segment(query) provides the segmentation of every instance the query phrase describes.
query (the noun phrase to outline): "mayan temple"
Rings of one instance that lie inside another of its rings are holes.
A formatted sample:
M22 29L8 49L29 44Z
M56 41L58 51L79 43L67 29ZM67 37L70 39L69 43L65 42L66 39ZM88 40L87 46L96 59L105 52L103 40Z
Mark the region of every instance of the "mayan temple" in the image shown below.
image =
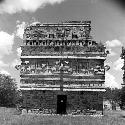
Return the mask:
M123 71L123 81L121 85L122 85L122 91L121 94L122 92L121 97L121 106L123 110L125 107L125 99L124 92L125 88L124 90L125 86L125 47L122 47L122 51L120 56L121 58L122 60L123 58L123 65L122 69Z
M105 91L105 73L106 67L104 66L104 62L107 56L106 47L102 43L94 41L90 33L91 29L91 21L64 21L66 22L52 23L44 23L42 24L38 22L32 24L27 26L24 31L23 41L23 45L21 47L22 51L20 59L21 59L20 72L20 88L22 92L23 98L23 107L30 109L34 108L42 110L48 109L50 113L63 114L69 113L75 110L79 110L82 111L86 109L92 109L98 111L103 111L103 94Z
M125 85L125 48L123 46L122 48L121 59L123 59L124 61L123 60L124 63L122 68L123 72L123 81L122 86L124 86Z

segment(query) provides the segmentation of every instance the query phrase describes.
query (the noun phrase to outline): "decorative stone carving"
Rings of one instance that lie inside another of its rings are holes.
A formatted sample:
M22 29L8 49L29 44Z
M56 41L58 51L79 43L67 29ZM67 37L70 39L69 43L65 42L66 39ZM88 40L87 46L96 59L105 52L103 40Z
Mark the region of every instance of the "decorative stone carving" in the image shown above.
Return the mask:
M123 46L122 49L121 58L124 59L125 55L125 48Z
M59 60L54 62L52 63L54 64L48 65L48 62L44 63L36 62L34 64L30 64L32 63L28 61L27 65L26 62L22 65L21 66L17 66L18 69L20 69L20 72L22 75L25 74L43 75L47 75L60 74L62 69L63 74L75 75L77 76L81 75L85 76L98 75L100 74L104 75L105 71L105 69L98 65L96 66L87 67L87 63L85 62L79 63L78 65L76 64L72 67L73 64L69 63L69 61L63 60L64 61ZM76 70L74 66L78 66L77 70ZM37 66L37 67L35 66L36 64Z
M68 23L70 24L66 24L68 27L65 26L65 23L57 24L57 26L47 25L49 24L43 24L43 26L41 25L37 26L37 24L35 25L31 25L25 29L24 35L24 39L28 39L26 40L32 39L36 40L37 39L41 40L46 39L75 39L73 38L78 39L78 38L82 39L84 37L89 37L90 35L90 29L91 31L90 23L86 24L85 22L84 26L82 22L81 21L80 25L77 26L76 24L72 24L72 22Z

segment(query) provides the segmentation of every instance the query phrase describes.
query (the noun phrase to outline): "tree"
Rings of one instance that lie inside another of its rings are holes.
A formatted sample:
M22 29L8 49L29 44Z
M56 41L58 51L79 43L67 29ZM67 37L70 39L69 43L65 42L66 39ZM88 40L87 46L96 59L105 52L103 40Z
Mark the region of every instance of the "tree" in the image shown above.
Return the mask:
M121 93L121 108L124 109L125 109L125 85L123 88L122 86Z
M112 101L119 104L121 103L121 89L116 88L112 89L110 88L106 88L106 92L104 94L104 98L108 100Z
M10 76L2 74L0 74L0 106L10 107L15 106L16 100L18 96L17 97L18 94L17 87L15 79L14 79Z

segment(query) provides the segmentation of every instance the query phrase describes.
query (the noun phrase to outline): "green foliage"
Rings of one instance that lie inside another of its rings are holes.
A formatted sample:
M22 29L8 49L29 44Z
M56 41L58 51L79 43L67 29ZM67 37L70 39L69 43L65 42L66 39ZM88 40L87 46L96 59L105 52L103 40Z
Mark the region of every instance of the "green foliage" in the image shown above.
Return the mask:
M110 100L116 103L120 104L121 102L121 89L116 88L112 89L110 88L106 88L106 92L104 94L104 98L108 100Z
M125 87L122 87L121 92L121 105L122 109L125 109Z
M0 106L11 107L15 106L15 104L17 97L18 93L15 79L14 79L11 77L6 75L0 74Z

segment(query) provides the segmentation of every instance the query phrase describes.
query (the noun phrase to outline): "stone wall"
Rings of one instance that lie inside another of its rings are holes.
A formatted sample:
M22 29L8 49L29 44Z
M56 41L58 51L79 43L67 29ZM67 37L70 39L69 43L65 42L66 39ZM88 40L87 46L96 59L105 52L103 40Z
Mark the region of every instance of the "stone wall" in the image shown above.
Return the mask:
M63 92L59 91L41 91L31 90L29 91L22 91L23 95L23 106L26 107L31 108L48 109L52 109L56 110L57 108L57 95L67 95L66 111L67 110L74 110L78 109L82 110L87 109L94 109L99 110L101 111L103 107L103 92L95 92L79 91L67 91Z

